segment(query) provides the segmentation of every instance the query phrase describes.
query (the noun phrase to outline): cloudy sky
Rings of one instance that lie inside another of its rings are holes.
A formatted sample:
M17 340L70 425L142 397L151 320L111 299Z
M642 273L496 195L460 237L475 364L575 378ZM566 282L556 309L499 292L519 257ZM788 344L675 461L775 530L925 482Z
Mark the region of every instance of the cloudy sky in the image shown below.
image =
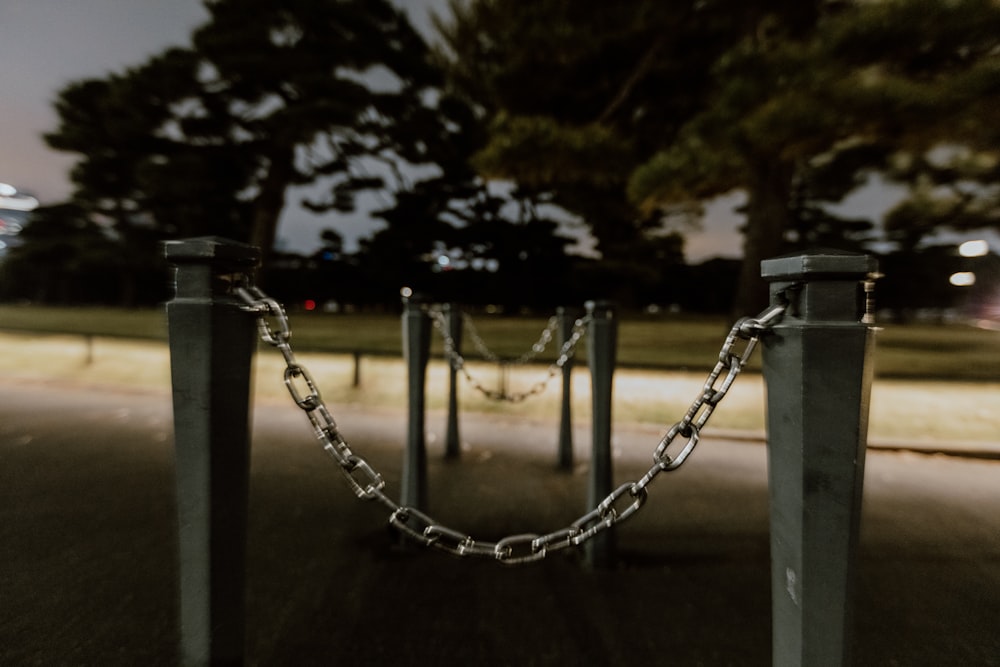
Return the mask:
M99 76L136 64L169 46L188 44L191 31L208 18L200 0L1 0L0 5L0 63L4 64L0 82L0 180L36 195L43 204L59 201L71 192L67 174L74 157L48 150L40 135L55 128L57 120L51 105L58 90L70 81ZM735 230L738 220L731 212L733 197L711 206L704 230L688 239L688 257L693 260L719 254L732 256L738 253L739 237ZM321 219L293 206L279 227L279 236L289 249L304 251L312 247L323 227L331 227L330 218ZM446 0L398 0L419 30L429 31L428 8L443 9ZM336 226L349 242L372 231L373 226L365 220L336 220Z

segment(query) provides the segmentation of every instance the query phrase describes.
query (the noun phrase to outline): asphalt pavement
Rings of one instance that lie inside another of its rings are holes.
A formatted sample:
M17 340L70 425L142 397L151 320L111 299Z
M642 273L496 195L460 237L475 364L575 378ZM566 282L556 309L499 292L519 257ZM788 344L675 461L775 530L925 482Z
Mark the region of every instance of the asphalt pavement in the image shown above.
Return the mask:
M247 570L247 663L253 665L769 665L771 642L766 447L753 439L708 434L682 469L656 479L643 511L616 529L617 563L606 571L585 568L576 552L561 551L536 564L512 567L399 545L382 507L356 499L328 457L319 449L301 412L286 402L255 405ZM178 663L176 522L169 398L160 394L0 382L0 665L173 665ZM868 451L856 611L855 663L868 666L1000 666L1000 464L987 447L971 452L883 444ZM571 473L556 470L557 425L518 418L515 410L504 416L462 415L463 452L458 462L443 459L443 415L429 416L429 512L445 524L482 539L562 528L584 513L589 434L585 423L575 431L576 467ZM397 492L405 430L404 412L332 405L347 440L375 466ZM648 469L660 432L650 426L614 425L615 482L635 479Z

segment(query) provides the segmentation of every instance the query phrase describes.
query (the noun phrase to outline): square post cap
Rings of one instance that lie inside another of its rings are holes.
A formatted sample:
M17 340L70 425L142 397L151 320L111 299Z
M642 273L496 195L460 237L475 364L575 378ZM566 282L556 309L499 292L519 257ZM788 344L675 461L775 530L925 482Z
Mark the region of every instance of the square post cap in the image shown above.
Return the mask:
M164 245L165 258L172 264L205 264L234 270L255 268L260 264L261 252L257 247L221 237L208 236L166 241Z
M791 254L761 261L761 277L770 282L801 280L861 280L878 271L878 264L876 259L868 255L851 253L836 250L823 249Z
M400 288L401 301L405 308L413 307L418 309L425 305L430 305L432 301L429 296L423 293L414 291L412 288L406 287Z
M772 303L781 295L790 300L785 322L800 320L815 323L871 323L873 319L873 304L870 298L871 281L877 277L878 260L868 255L823 249L761 261L761 276L770 283Z
M616 306L615 302L608 300L587 300L584 305L587 314L594 319L613 319L614 317Z
M175 300L182 301L192 300L200 301L231 300L233 287L241 282L240 277L250 275L259 265L261 257L260 250L253 246L218 237L201 237L164 242L165 257L175 268Z

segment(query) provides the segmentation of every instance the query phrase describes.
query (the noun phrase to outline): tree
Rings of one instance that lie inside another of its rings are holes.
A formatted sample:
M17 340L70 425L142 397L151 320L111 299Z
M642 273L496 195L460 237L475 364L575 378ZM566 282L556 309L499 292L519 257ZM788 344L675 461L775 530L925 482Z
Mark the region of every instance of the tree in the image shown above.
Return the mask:
M929 0L896 0L838 6L825 12L813 29L800 36L774 29L762 37L741 39L716 62L710 105L686 123L675 144L657 154L631 176L630 193L648 207L707 198L739 187L747 191L744 263L736 309L747 310L758 307L765 298L757 274L760 260L788 249L790 240L799 245L806 239L793 235L802 225L795 202L843 196L843 187L824 194L807 192L816 174L847 155L867 155L840 176L842 184L858 181L862 169L883 168L888 158L904 150L921 154L942 143L971 141L982 147L995 145L997 105L1000 7L988 0L936 2ZM890 217L889 229L915 231L916 220L909 205ZM919 233L945 221L924 219Z
M23 243L9 250L0 267L3 298L58 303L115 303L131 305L137 302L163 300L166 283L157 269L162 267L162 261L139 266L134 258L120 252L121 246L115 237L113 228L95 223L85 210L72 203L38 208L32 212L32 222L20 232Z
M44 137L53 148L83 155L70 172L74 188L71 202L32 216L32 230L25 238L26 244L43 244L63 227L67 217L77 220L73 224L102 230L106 243L117 248L118 279L123 283L122 300L128 305L141 291L136 283L150 266L158 265L158 241L173 229L190 230L194 222L207 221L203 233L232 234L231 206L225 206L225 194L235 198L235 190L242 184L231 184L228 191L223 186L232 172L224 171L216 180L192 181L193 167L203 162L188 159L185 169L176 169L176 179L167 173L171 165L180 166L180 153L191 149L157 131L170 119L169 99L178 99L189 92L194 60L185 52L171 49L141 66L106 78L73 82L59 92L55 105L61 123L58 130ZM37 259L51 258L55 264L48 269L57 274L64 270L57 257L41 249ZM77 270L96 264L77 264ZM67 237L83 242L78 234ZM195 207L205 214L190 213ZM47 224L51 230L36 229Z
M123 233L138 221L157 227L163 235L222 233L248 241L270 251L289 187L324 180L332 181L330 201L318 205L347 209L360 188L381 186L381 180L355 171L362 157L418 164L428 159L421 134L411 131L416 124L431 124L436 117L431 94L440 76L428 62L427 47L402 14L386 0L217 0L205 4L212 18L193 34L194 49L171 49L143 65L109 77L73 83L60 92L56 107L61 121L57 130L46 137L52 147L82 155L73 171L74 201L95 215L108 216Z
M146 259L150 250L138 247L139 239L158 238L215 234L240 239L272 251L278 220L291 187L319 183L325 189L302 203L316 212L352 213L358 193L379 189L387 206L374 213L390 226L354 260L391 258L390 266L420 272L422 259L437 241L489 247L500 242L485 236L502 228L479 223L503 211L506 200L491 193L468 161L484 145L487 136L482 122L465 101L441 88L441 72L430 60L427 46L401 13L386 0L219 0L206 3L211 19L193 34L193 49L170 49L139 66L109 77L73 83L60 92L57 107L61 125L46 138L53 147L81 155L73 171L74 205L111 230L123 246L135 238L126 256Z
M917 248L927 236L942 228L960 232L987 229L1000 230L1000 158L994 150L983 150L964 145L952 145L921 154L903 153L896 155L890 162L885 174L893 181L908 184L912 194L887 213L885 221L886 234L902 251L911 251Z
M817 19L819 2L660 2L637 0L615 3L582 3L559 0L525 3L508 0L474 0L466 4L456 0L451 5L453 19L437 21L447 47L441 56L448 64L451 83L476 104L491 124L491 141L477 157L476 164L485 175L515 180L521 187L545 194L555 203L585 220L596 239L604 261L630 267L625 282L641 282L633 260L638 247L663 234L666 218L689 217L691 207L676 207L668 212L655 206L641 207L627 197L626 187L632 172L678 140L679 128L706 108L713 85L710 68L735 43L773 24L793 36L808 30Z
M358 185L379 186L378 180L351 173L352 166L361 155L420 164L425 158L420 136L402 131L396 125L428 118L424 97L438 81L437 71L427 63L426 46L402 13L385 0L314 1L224 0L208 5L213 21L195 33L195 49L203 56L209 72L200 110L208 124L208 137L219 134L213 125L224 119L227 133L245 135L244 143L254 146L256 172L252 243L268 249L273 245L274 232L289 186L311 182L320 177L336 176L331 203L343 209ZM367 83L366 77L380 76L385 83L379 89ZM198 135L197 116L191 116L189 132Z
M523 185L552 193L554 201L587 219L606 258L639 242L647 231L698 209L703 201L739 188L747 192L744 260L735 307L740 313L758 309L767 297L758 271L760 259L815 243L859 249L875 237L870 220L837 220L826 208L865 181L867 171L886 169L901 151L920 156L940 144L971 142L979 154L995 145L996 111L997 5L989 0L765 3L746 2L602 3L598 6L550 0L529 5L503 0L476 0L453 4L454 21L442 22L454 85L474 99L491 122L492 139L476 162L484 173L515 179ZM890 227L912 226L913 206L890 217ZM962 199L984 187L978 176L964 181ZM972 217L948 214L952 220L971 225Z

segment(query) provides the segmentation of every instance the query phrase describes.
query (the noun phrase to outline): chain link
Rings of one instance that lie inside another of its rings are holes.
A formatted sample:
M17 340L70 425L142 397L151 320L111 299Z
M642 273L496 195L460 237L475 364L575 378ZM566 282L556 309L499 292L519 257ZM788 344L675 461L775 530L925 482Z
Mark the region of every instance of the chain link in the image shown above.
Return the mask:
M320 391L305 367L297 363L289 344L291 332L282 306L252 285L247 285L236 289L247 311L258 314L258 328L262 340L279 350L285 359L284 381L294 402L306 413L323 448L338 464L349 486L358 498L378 502L389 510L389 523L398 531L418 543L456 555L491 558L510 565L537 561L556 551L577 546L637 514L648 498L647 487L662 472L671 472L682 466L698 444L701 431L750 358L761 336L779 321L785 310L784 304L773 305L755 318L741 318L732 328L719 353L719 360L684 416L667 431L653 453L654 463L638 481L622 483L594 508L564 528L543 534L530 533L511 535L494 542L476 540L468 534L446 527L415 508L398 504L384 493L385 480L366 459L352 452L320 395ZM583 321L579 320L559 359L565 358L567 344L573 347L582 335ZM675 453L669 451L678 436L687 440ZM275 327L267 321L273 317Z
M473 388L491 400L519 403L544 391L553 378L557 376L574 355L578 343L585 334L587 326L591 320L590 316L576 319L570 335L563 344L556 359L548 368L544 378L536 382L523 392L509 393L503 385L499 390L488 388L469 372L465 359L458 350L455 342L449 332L447 317L440 309L429 309L429 313L435 328L443 338L444 353L450 364L455 370L460 371ZM500 363L502 374L510 364L524 364L544 350L558 324L558 318L552 317L538 341L532 346L532 350L511 362L505 362L484 346L474 328L469 329L476 347L489 360ZM468 326L472 322L463 315L463 321Z
M527 352L514 359L504 359L491 350L480 335L471 317L463 312L461 316L463 325L466 329L474 346L483 358L492 362L510 365L523 365L528 363L544 351L551 340L558 326L558 319L555 315L549 319L539 338L530 348ZM432 316L436 313L443 317L443 313L438 309L432 309ZM446 334L447 328L440 330Z

